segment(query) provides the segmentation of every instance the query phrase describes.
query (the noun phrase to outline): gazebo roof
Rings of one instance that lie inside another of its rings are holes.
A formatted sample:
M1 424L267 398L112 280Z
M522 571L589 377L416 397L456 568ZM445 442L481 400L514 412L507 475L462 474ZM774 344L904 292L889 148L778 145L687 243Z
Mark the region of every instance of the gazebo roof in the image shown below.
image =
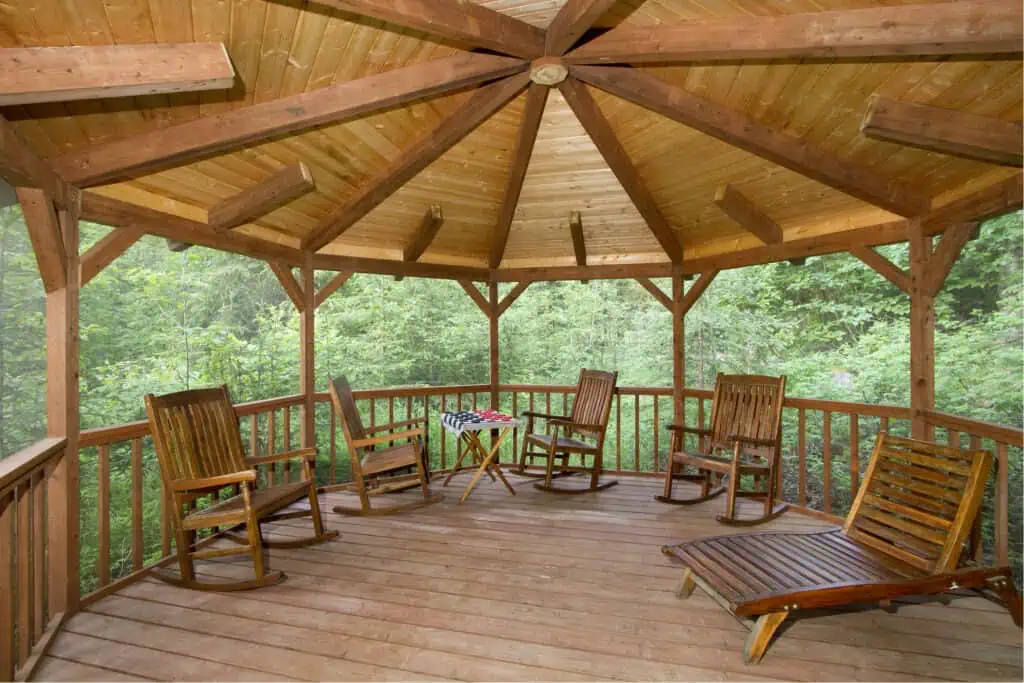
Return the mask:
M313 249L317 267L482 277L495 267L498 278L513 279L525 269L604 264L656 276L677 260L689 272L905 240L902 218L923 216L936 233L952 221L973 219L1020 205L1020 147L991 156L1006 138L964 146L941 127L982 122L976 138L1021 130L1020 2L936 2L932 8L869 0L720 1L668 0L627 1L489 0L460 8L457 2L234 0L168 1L36 0L30 13L10 6L0 16L0 47L223 42L237 73L233 89L21 105L0 109L21 136L71 184L86 187L83 217L284 261ZM316 187L232 229L214 232L209 210L301 162L308 167ZM872 102L878 109L878 126L861 126ZM458 267L399 266L402 261Z

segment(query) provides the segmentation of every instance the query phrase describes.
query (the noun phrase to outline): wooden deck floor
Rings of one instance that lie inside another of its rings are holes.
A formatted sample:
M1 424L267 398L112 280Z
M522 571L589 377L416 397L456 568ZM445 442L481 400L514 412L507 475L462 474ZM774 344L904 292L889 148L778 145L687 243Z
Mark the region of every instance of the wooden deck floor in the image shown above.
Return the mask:
M948 602L907 602L894 614L875 609L848 613L824 612L796 620L781 632L760 665L744 666L740 656L746 630L699 590L687 601L677 601L671 592L680 570L658 551L661 543L729 531L714 522L718 503L682 509L653 502L654 480L624 479L618 488L585 496L557 496L536 491L525 478L514 479L519 495L514 498L486 479L464 506L454 505L469 475L461 475L441 504L392 517L354 518L327 514L328 525L341 531L339 540L310 549L273 552L270 565L286 571L289 579L280 586L244 593L216 594L177 589L148 578L95 603L69 621L37 672L37 680L177 679L182 680L752 680L1022 680L1021 634L1003 609L975 596ZM823 523L790 513L769 526L776 529L820 528ZM207 566L209 572L229 576L248 571L236 561ZM308 519L277 524L273 534L304 534ZM325 495L326 511L348 494Z

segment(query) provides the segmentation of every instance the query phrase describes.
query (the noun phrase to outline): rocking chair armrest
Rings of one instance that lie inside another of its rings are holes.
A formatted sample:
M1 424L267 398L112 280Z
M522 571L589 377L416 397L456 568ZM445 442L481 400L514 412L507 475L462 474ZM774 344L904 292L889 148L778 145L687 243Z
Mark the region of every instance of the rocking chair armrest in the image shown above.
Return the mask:
M548 424L567 428L572 431L576 431L580 430L585 431L599 431L604 429L604 425L572 422L569 418L563 418L553 417L548 420Z
M402 439L411 438L418 436L422 437L424 433L424 429L414 429L406 431L393 433L376 437L354 440L351 445L355 448L361 448Z
M196 479L176 481L172 483L172 489L175 493L190 492L223 487L233 484L239 484L249 482L255 482L257 473L253 470L243 470L243 471L211 477Z
M366 428L365 431L369 434L385 430L394 430L394 428L406 427L427 422L425 416L415 418Z
M685 425L669 424L665 428L673 431L691 433L701 435L708 435L712 433L711 428L704 428L690 427Z
M272 463L297 458L307 461L315 460L317 453L317 448L305 448L301 449L261 456L247 457L242 461L249 465L256 466L256 465Z
M763 439L734 434L733 434L728 437L728 441L737 442L742 442L750 445L759 446L777 446L779 442L777 439Z

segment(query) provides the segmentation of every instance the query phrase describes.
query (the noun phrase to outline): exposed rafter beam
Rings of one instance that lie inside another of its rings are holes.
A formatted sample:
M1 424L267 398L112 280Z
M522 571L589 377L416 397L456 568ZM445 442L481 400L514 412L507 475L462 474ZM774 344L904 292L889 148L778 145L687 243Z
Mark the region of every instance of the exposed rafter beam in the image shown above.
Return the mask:
M715 204L726 214L745 229L753 234L765 244L775 244L783 241L783 234L781 228L764 212L732 185L727 184L718 188L715 195Z
M527 93L525 108L518 132L504 191L502 204L497 225L493 233L489 259L490 268L496 268L500 265L507 243L509 233L537 135L550 88L532 82Z
M284 168L252 186L213 205L208 211L208 222L219 232L224 232L260 217L315 189L315 185L311 171L304 163L300 162Z
M924 286L926 296L933 297L938 295L964 247L971 239L978 225L973 222L953 226L947 229L929 259Z
M902 101L875 95L871 100L860 127L862 133L867 137L985 162L1019 167L1024 161L1024 130L1020 121L1009 121L916 103Z
M850 249L850 254L856 257L905 293L909 295L911 283L909 274L878 253L874 248L867 246L863 246Z
M700 298L716 277L720 270L709 270L701 274L685 293L680 304L683 316L685 316L692 307Z
M314 0L315 3L374 18L392 24L425 32L448 40L527 58L539 56L544 50L544 32L539 28L476 3L457 0Z
M0 107L35 103L145 95L152 94L225 89L232 88L235 73L223 44L218 43L38 47L0 48Z
M671 261L678 262L682 260L682 249L675 233L661 212L656 203L596 102L581 81L570 78L558 85L560 90L578 119L630 198Z
M66 191L63 182L47 161L37 154L30 144L19 135L4 117L0 114L0 177L13 187L33 187L42 189L55 201L63 204Z
M443 279L463 279L473 281L488 281L490 273L487 269L462 266L455 266L439 264L353 257L322 253L316 253L314 257L314 266L318 269L362 273Z
M704 22L692 22L669 26L639 27L621 26L579 48L568 56L568 61L579 63L660 63L752 59L864 57L906 58L930 55L1020 53L1022 49L1022 13L1020 0L964 0L956 2L881 7L773 16L753 16Z
M516 284L513 288L499 303L497 310L497 316L499 317L504 314L528 287L532 283L529 281L524 281Z
M241 254L263 260L279 260L291 264L300 263L300 250L236 232L218 233L206 224L90 192L83 192L82 197L82 219L114 227L138 228L147 233L178 241Z
M457 109L440 122L434 129L422 135L387 166L375 175L350 199L336 209L320 223L303 243L302 248L318 251L339 236L413 177L446 152L523 90L529 82L529 74L519 74L480 88Z
M922 219L922 224L928 235L944 231L949 225L970 222L980 222L1021 208L1024 203L1024 174L1018 173L1004 180L988 186L959 199L936 208Z
M578 266L586 266L586 253L581 214L578 210L570 212L569 223L570 230L576 262Z
M562 55L576 43L583 35L611 6L615 4L616 0L567 0L548 27L545 42L545 55Z
M17 195L23 212L25 225L36 257L38 268L43 284L45 293L53 292L64 288L67 281L65 250L60 225L52 200L44 191L37 188L17 188Z
M457 282L485 315L491 317L491 306L489 301L471 281L460 279Z
M83 287L134 244L145 234L143 230L135 227L126 227L122 228L115 228L93 245L80 258L80 286Z
M648 278L644 277L636 277L635 280L645 289L659 302L669 310L673 310L673 303L672 298L667 295L656 285Z
M433 241L444 222L444 216L440 205L432 205L426 212L416 233L412 240L403 251L403 260L407 262L416 262Z
M351 277L354 273L348 272L339 273L315 293L314 302L314 308L317 308L325 302L330 296L344 285Z
M481 54L460 54L448 58L404 67L340 84L214 115L84 148L55 158L54 167L66 181L82 187L107 182L170 165L188 163L201 157L234 149L254 141L297 132L321 125L341 122L443 94L471 85L524 70L528 64L517 59Z
M914 216L926 213L931 205L927 198L900 184L881 178L872 170L856 166L828 153L812 148L800 139L765 126L738 112L723 107L640 71L624 67L575 66L571 70L572 74L587 83L801 174L862 200L902 216Z
M285 292L292 301L296 308L301 313L304 309L304 290L295 277L290 267L286 264L276 261L268 261L268 265L281 284Z

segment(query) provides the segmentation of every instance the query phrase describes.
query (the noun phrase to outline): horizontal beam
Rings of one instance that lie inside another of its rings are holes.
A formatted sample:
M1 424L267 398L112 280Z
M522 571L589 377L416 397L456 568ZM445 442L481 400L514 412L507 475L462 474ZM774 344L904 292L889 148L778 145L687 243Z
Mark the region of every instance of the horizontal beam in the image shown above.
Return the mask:
M959 199L934 209L921 220L926 233L933 234L944 231L949 225L970 222L981 222L1024 207L1024 174L1018 173L1002 181L993 184Z
M263 260L279 260L293 265L301 262L300 250L235 232L229 233L218 233L206 224L90 192L83 192L82 197L82 219L113 227L139 228L145 232L172 240L244 255Z
M55 201L63 206L67 192L64 183L48 162L38 155L29 143L17 133L9 122L0 114L0 177L13 187L30 187L42 189Z
M801 139L761 124L742 113L724 107L641 71L625 67L574 66L571 70L572 75L587 83L779 165L864 201L902 216L914 216L926 213L930 205L929 199L906 186L880 178L874 170L857 166L833 155L809 146Z
M493 51L529 58L540 56L544 49L544 33L541 29L477 3L460 0L313 0L314 3L373 18L402 27L411 28L452 41L485 48Z
M55 158L54 167L66 181L82 187L105 183L172 165L186 164L203 157L232 150L249 143L275 136L296 133L317 126L350 120L449 92L523 70L527 64L517 59L481 54L461 54L450 57L400 68L316 90L229 111L79 149Z
M363 258L317 253L314 257L314 267L318 269L362 273L455 280L462 279L474 281L489 281L489 273L488 269L417 262L410 262Z
M26 47L0 49L0 107L35 103L134 96L180 92L228 89L234 85L235 71L222 43L187 43L182 44L105 45L97 46Z
M720 209L742 227L766 244L776 244L783 241L783 234L780 227L756 205L732 185L727 184L717 189L714 201Z
M647 27L620 26L567 55L567 61L577 63L641 63L648 64L697 61L793 59L851 57L855 58L876 57L902 59L921 56L1013 54L1022 52L1022 13L1020 0L964 0L956 2L881 7L795 14L779 16L745 16L740 18Z
M991 163L1013 166L1020 166L1024 160L1024 130L1020 121L1009 121L911 102L902 101L874 95L859 128L869 138L902 144L930 151Z
M256 219L314 190L315 185L311 171L304 163L300 162L281 169L255 185L216 203L208 211L208 222L219 232L223 232Z

